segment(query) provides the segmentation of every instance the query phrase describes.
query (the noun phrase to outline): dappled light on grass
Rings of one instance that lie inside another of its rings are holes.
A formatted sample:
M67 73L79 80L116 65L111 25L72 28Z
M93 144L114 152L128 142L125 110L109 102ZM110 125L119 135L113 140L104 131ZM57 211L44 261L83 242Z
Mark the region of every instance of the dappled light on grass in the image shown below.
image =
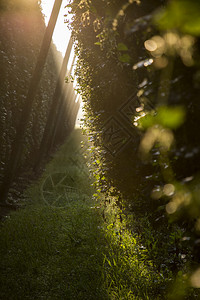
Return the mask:
M109 211L110 207L108 204L106 215L108 214L110 223L105 232L109 247L108 251L104 259L104 280L111 299L115 299L116 296L119 299L139 299L137 298L148 299L159 298L159 285L163 285L163 277L161 273L156 272L153 266L153 262L149 259L147 250L140 242L140 237L127 229L129 225L126 219L122 214L123 221L121 223L120 218L117 218L117 212L120 216L119 210L114 203L110 203L111 207L113 207L113 211Z

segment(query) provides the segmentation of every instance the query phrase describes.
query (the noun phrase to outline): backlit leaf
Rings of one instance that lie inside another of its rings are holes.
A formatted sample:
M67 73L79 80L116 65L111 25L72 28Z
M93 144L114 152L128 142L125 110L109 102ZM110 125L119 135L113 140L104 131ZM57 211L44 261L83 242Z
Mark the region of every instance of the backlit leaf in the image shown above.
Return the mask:
M165 106L161 106L163 107L158 108L156 113L154 115L151 113L146 114L144 117L142 117L138 120L139 126L143 128L143 129L147 129L151 127L156 125L160 125L165 128L174 129L175 129L182 125L185 119L185 109L181 106L171 107Z
M200 35L200 1L178 0L174 1L171 1L170 3L165 10L160 11L155 17L155 21L162 30L173 29L179 29L181 32L198 36Z
M160 124L164 127L170 128L171 129L175 129L182 125L185 119L185 111L183 107L179 106L180 107L161 107L158 109L158 113L156 117L157 120L159 124Z

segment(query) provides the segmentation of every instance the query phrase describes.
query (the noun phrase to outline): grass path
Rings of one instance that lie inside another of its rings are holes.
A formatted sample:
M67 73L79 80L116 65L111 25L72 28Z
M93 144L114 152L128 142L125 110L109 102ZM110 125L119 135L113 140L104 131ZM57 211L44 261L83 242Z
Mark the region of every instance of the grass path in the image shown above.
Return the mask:
M125 225L118 220L117 208L111 205L104 213L106 217L106 222L102 217L103 206L92 197L94 191L92 187L84 157L86 149L80 147L80 141L84 139L77 129L46 168L40 180L29 188L26 193L26 208L11 214L1 225L0 232L0 280L1 284L0 291L0 299L53 299L99 300L108 299L159 299L159 289L162 284L163 280L153 268L151 262L147 260L145 251L138 242L138 237L128 232Z

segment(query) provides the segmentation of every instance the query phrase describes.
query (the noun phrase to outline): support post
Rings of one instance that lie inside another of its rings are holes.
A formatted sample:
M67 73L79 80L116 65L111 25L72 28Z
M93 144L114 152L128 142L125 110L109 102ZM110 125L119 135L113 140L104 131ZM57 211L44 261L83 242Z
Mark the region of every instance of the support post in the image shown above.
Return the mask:
M40 146L35 164L34 169L35 173L37 171L40 165L40 163L46 153L47 149L49 146L49 139L51 138L54 128L57 116L57 112L61 101L62 101L62 95L65 76L66 76L67 68L68 63L72 48L73 44L73 42L71 38L70 39L65 55L57 82L56 88L53 96L52 103L50 109L45 127L45 128Z

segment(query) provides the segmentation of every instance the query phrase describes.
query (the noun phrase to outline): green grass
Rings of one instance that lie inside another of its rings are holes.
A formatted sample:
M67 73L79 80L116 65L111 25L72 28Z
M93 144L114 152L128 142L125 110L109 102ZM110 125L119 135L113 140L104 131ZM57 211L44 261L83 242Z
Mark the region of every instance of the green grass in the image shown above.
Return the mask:
M26 192L26 204L25 208L13 213L0 225L0 280L1 284L0 291L0 299L78 299L82 300L87 299L95 300L118 299L163 299L161 295L164 279L154 268L152 262L147 258L146 251L142 246L138 236L128 230L125 218L122 223L119 218L119 211L115 205L115 199L110 199L111 203L106 209L100 200L96 200L92 196L95 191L91 186L91 182L84 158L87 152L80 148L80 142L83 138L79 130L76 130L47 166L44 173L38 182L33 184Z
M1 285L0 299L101 299L102 289L101 271L102 257L101 251L102 243L102 235L98 225L98 219L93 211L89 210L87 206L83 204L79 205L75 204L65 211L62 211L58 208L34 207L26 209L12 216L10 220L5 223L1 231L1 273L0 277Z

